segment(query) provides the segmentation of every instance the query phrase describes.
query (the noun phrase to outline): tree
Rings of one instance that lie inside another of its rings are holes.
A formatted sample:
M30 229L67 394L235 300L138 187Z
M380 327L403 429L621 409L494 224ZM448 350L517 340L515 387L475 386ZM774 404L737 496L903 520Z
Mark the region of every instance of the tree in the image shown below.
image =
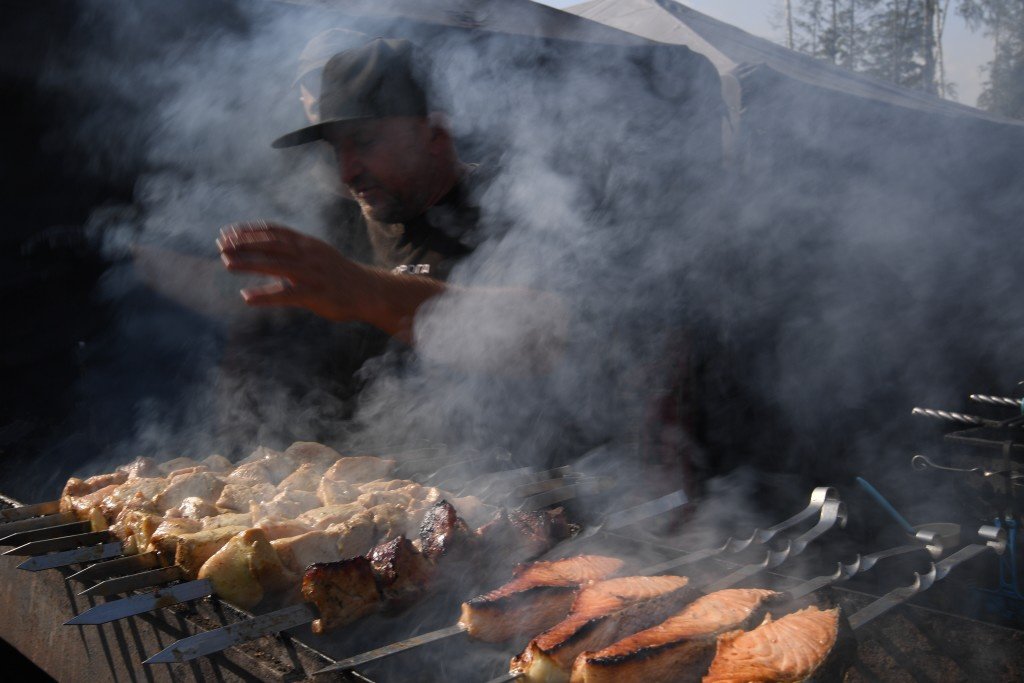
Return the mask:
M977 106L1010 117L1024 119L1024 0L961 0L959 10L971 29L982 30L993 40L993 59L985 65L986 79Z

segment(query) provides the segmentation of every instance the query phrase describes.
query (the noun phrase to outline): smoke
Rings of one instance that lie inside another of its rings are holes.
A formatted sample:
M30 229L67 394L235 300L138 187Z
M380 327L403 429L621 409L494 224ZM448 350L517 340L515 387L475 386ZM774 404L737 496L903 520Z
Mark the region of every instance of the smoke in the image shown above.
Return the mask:
M610 48L481 32L421 30L409 22L348 24L343 15L273 3L185 3L171 12L149 3L130 8L83 3L75 59L54 66L46 87L74 93L70 140L91 153L91 172L133 179L131 207L105 207L89 221L116 262L97 291L113 323L94 341L78 391L97 454L85 469L98 469L130 456L245 452L258 443L280 447L295 439L321 439L343 450L431 442L458 449L506 447L520 463L543 466L573 461L637 487L636 499L747 463L786 476L764 477L759 485L719 500L754 499L753 506L799 507L811 484L844 479L853 473L908 471L909 447L920 435L906 417L916 402L956 408L965 391L1009 391L1016 378L1020 315L1011 304L1018 280L1007 250L1022 207L1014 186L1017 131L928 116L776 79L766 68L746 75L739 164L721 173L716 156L721 120L711 66L674 48ZM465 161L482 163L480 246L451 275L460 294L434 301L416 322L417 355L351 325L328 324L302 312L252 313L236 297L242 282L221 271L212 244L222 224L257 217L274 219L355 249L328 212L337 199L310 174L317 152L271 150L268 141L303 122L292 84L298 53L309 38L331 25L412 38L430 52L436 100L446 109ZM675 400L694 413L697 440L658 433L661 400ZM648 448L653 433L692 461L688 481L670 478ZM534 299L476 295L496 288L554 297L559 324L536 314ZM556 361L539 360L522 350L559 325Z

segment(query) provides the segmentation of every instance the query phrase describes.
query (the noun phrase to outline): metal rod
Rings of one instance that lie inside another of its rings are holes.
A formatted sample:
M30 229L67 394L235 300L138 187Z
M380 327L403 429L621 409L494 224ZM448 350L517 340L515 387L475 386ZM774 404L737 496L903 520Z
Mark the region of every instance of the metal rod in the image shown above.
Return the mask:
M111 578L100 582L80 592L79 595L84 597L93 596L107 596L157 586L186 578L186 574L180 566L172 566L153 569L115 578Z
M65 622L65 625L98 625L190 600L212 595L213 587L210 581L203 579L167 587L153 592L104 603L93 607Z
M63 536L89 531L92 527L89 521L76 522L11 534L0 539L0 545L7 545L17 547L34 541Z
M891 518L895 521L903 528L905 532L912 535L916 533L915 529L877 489L866 480L858 476L856 481L860 487L872 497L878 505L882 507Z
M1023 399L1017 398L993 396L978 394L973 394L968 397L972 401L984 404L1005 407L1015 408L1019 410L1024 409L1022 406Z
M85 548L79 548L30 558L18 565L18 569L29 571L38 571L89 562L93 562L120 556L123 552L122 542L113 542Z
M10 522L27 519L32 517L49 515L59 512L60 500L55 500L34 504L14 507L0 510L0 521L5 522ZM4 528L0 525L0 529Z
M80 582L102 581L111 578L159 567L162 563L157 553L153 552L148 552L140 554L122 557L94 564L69 576L68 579Z
M994 427L1001 426L1001 422L994 420L987 419L977 416L948 411L915 407L912 411L912 415L927 417L976 426L989 426Z
M34 541L5 551L3 555L20 556L41 556L49 553L85 547L114 540L112 534L108 531L100 531L75 534Z
M67 524L72 522L79 521L75 514L71 512L61 512L54 514L15 521L8 522L0 526L0 532L4 533L8 536L25 531L47 528Z

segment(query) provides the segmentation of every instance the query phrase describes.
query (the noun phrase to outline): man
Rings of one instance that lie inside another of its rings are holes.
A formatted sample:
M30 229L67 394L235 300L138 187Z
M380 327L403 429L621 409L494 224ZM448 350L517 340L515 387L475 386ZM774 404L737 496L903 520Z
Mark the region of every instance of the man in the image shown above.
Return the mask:
M517 341L504 337L487 340L488 358L463 359L505 368L509 357L540 350L542 366L547 365L563 334L564 316L555 297L521 290L452 290L443 283L455 263L473 250L479 214L472 201L473 168L461 162L440 114L431 111L416 66L421 61L410 42L396 39L376 39L360 47L337 54L324 65L317 122L277 139L274 147L289 147L324 140L333 151L342 183L356 203L372 246L374 265L359 264L326 243L285 226L262 221L235 224L224 229L217 243L226 268L276 277L272 283L244 289L241 296L249 306L287 306L304 308L332 321L368 323L405 343L414 344L413 321L424 303L445 292L491 307L508 307L511 315L522 316L524 337Z

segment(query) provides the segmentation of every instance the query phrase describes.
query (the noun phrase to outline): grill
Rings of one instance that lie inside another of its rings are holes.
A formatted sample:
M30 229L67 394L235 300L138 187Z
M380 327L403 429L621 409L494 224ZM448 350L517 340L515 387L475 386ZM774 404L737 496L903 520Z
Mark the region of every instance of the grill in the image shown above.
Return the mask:
M345 657L453 624L457 620L459 603L474 594L467 586L450 586L429 596L397 616L375 615L328 635L314 636L306 625L282 635L265 636L186 663L144 666L141 661L182 638L247 620L251 615L215 598L206 597L98 626L60 626L69 618L104 601L80 597L67 579L79 566L36 572L19 571L16 566L24 558L7 556L0 559L5 616L0 621L0 635L59 680L293 680L305 678ZM1024 632L924 606L900 605L857 629L855 648L846 659L847 680L1018 680L1024 677ZM806 514L800 524L777 532L772 529L733 539L706 552L694 551L693 534L668 541L648 531L650 519L623 530L598 529L592 534L585 525L578 537L556 548L554 556L587 552L609 554L650 564L677 565L670 571L686 574L699 585L707 585L737 571L741 584L789 590L811 577L834 573L837 561L849 563L854 554L851 542L838 528L829 528L820 541L804 543L810 529L822 528L823 512L816 526ZM333 675L349 680L374 681L428 680L485 681L504 673L517 644L488 645L459 635ZM893 588L910 598L909 584L926 590L923 595L941 593L946 572L921 551L883 560L887 564L811 594L805 601L841 606L845 615L854 615ZM986 552L984 542L965 534L964 543L981 557L966 556L970 568L997 563L994 553ZM754 574L758 564L772 568Z

